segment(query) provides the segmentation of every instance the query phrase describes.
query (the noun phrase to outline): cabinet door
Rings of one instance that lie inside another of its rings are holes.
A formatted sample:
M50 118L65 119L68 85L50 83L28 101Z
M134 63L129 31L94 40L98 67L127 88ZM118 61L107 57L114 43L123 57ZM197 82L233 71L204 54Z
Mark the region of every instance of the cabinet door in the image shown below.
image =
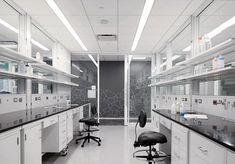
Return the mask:
M40 164L42 163L41 152L42 154L41 144L42 146L41 139L41 125L37 125L37 126L32 127L24 130L24 164Z
M0 163L5 164L20 164L20 132L16 132L8 135L0 135Z
M73 115L72 111L70 112L68 112L67 115L67 143L69 143L73 138Z
M190 163L191 164L210 164L208 163L195 154L190 152L190 154L191 154L189 158L191 159L189 159Z
M235 160L235 154L231 152L227 151L227 164L234 164Z

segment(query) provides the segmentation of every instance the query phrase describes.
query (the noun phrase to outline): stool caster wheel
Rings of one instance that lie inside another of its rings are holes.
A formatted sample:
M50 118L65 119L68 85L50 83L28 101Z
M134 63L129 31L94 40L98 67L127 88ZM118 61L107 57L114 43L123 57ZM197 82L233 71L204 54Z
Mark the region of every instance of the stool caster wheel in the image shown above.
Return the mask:
M84 145L81 145L81 147L84 147Z
M77 141L74 143L78 144L80 142Z
M101 139L99 139L99 142L101 142Z
M101 146L100 142L99 144L98 142L98 146Z

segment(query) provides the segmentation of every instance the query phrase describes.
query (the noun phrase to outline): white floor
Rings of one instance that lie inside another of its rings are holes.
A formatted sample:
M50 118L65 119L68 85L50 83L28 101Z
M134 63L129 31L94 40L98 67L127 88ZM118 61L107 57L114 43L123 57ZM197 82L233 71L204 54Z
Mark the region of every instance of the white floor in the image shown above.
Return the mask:
M63 157L56 155L47 155L44 157L43 164L140 164L147 163L133 158L132 153L135 151L133 147L134 139L134 126L100 126L100 132L95 133L92 135L100 136L102 140L101 146L96 146L98 144L92 141L88 144L81 148L81 142L77 146L74 141L69 145L69 151L67 156ZM144 130L147 130L151 128L146 127L143 129L138 128L138 133Z

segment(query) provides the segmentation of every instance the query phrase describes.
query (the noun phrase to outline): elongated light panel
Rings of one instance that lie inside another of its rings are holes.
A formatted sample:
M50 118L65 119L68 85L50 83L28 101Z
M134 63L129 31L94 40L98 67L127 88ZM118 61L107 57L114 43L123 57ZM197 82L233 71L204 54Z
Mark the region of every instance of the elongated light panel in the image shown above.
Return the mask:
M88 54L89 57L96 66L97 68L98 66L98 64L97 63L91 54Z
M154 0L146 0L145 3L144 7L139 23L135 36L131 50L131 51L135 51L136 48L142 33L144 28L149 15L151 11L152 7L154 3Z
M82 48L84 51L88 51L88 50L84 44L81 40L80 38L69 22L60 9L54 1L55 0L45 0L49 6L54 12L61 21L65 26L67 29L79 44Z

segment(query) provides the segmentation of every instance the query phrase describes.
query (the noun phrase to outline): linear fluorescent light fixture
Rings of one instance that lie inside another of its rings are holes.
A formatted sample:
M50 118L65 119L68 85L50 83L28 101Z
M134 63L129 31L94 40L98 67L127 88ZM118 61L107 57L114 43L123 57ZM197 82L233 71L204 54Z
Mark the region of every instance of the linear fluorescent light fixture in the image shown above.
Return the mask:
M145 60L147 58L145 57L133 57L133 60Z
M210 32L206 34L210 39L211 39L219 34L226 29L234 25L235 25L235 16L233 16L233 17L223 23ZM191 50L191 46L189 46L184 49L182 50L186 52Z
M129 56L129 64L130 64L133 57L133 55L129 55L128 58Z
M0 18L0 24L1 24L12 31L18 34L19 32L20 31L5 21ZM48 48L37 41L33 39L31 39L32 44L33 44L38 47L45 51L49 51L49 49Z
M184 52L187 52L191 50L191 45L183 49Z
M182 56L180 55L175 55L172 57L172 61L174 61ZM159 66L161 67L165 66L167 62L166 60L165 62L164 62ZM167 59L166 57L165 59Z
M131 51L135 51L136 48L142 33L146 23L149 15L151 11L152 7L154 3L154 0L146 0L145 3L144 7L139 23L135 36L132 46Z
M81 67L79 67L73 63L72 66L78 70L78 71L82 73L83 71L79 68Z
M49 49L37 41L33 39L31 39L32 44L33 44L38 47L45 51L49 51Z
M88 50L84 44L81 40L80 38L69 22L60 9L57 5L54 0L45 0L49 6L54 12L61 21L65 26L67 29L79 44L84 51L88 51Z
M89 57L95 65L97 68L98 66L98 64L95 60L91 54L88 54Z

